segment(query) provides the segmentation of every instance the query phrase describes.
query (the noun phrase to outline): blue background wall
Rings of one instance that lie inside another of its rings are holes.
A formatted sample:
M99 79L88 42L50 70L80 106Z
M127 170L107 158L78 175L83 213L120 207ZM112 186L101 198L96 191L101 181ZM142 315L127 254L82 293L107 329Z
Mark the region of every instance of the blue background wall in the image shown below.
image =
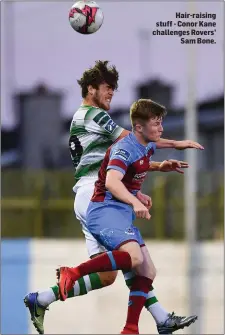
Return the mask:
M1 334L28 334L28 322L27 311L22 300L28 291L29 279L30 249L30 241L26 239L22 240L3 240L1 244Z

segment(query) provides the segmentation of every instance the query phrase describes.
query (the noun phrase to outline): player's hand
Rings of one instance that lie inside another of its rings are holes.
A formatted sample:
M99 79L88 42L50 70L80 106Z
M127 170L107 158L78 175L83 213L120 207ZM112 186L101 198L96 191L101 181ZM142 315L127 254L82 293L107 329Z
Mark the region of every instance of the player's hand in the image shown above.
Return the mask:
M149 210L152 206L152 201L151 197L147 196L149 195L144 194L140 191L137 192L137 197L140 202L145 205L145 207Z
M159 171L164 172L170 172L174 171L183 174L184 172L185 171L181 170L189 167L189 164L187 162L175 160L173 159L169 159L171 160L166 160L161 163L159 167Z
M133 209L135 213L137 218L144 218L148 220L152 217L151 216L148 209L138 200L133 204Z
M191 148L202 150L204 150L204 147L197 142L190 140L185 140L181 141L175 141L174 148L178 150L182 150L186 149Z

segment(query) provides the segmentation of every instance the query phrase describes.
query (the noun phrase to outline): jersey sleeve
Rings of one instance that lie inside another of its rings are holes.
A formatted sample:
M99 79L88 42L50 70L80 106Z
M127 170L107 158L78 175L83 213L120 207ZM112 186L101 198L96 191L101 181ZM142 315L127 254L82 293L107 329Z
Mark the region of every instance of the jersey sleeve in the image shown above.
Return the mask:
M109 138L114 142L121 134L124 129L116 124L111 118L107 112L99 108L91 107L87 112L85 116L85 129L89 132L98 133L96 134L101 134Z
M127 169L131 163L131 152L128 151L126 147L126 149L118 146L115 146L111 148L111 149L108 166L107 167L107 171L111 169L119 171L124 174L126 173Z

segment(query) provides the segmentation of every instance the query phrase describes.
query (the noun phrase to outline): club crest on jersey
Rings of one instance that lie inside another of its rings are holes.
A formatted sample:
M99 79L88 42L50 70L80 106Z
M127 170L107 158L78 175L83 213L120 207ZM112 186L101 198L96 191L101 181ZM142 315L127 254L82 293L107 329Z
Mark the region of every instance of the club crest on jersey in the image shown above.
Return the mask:
M114 131L116 127L116 124L111 118L106 124L104 127L105 130L110 133L114 133L112 132Z
M142 160L140 160L140 165L143 165L144 161Z
M130 153L127 151L123 149L120 149L116 151L115 154L117 156L121 156L124 160L128 160L129 156L130 158Z

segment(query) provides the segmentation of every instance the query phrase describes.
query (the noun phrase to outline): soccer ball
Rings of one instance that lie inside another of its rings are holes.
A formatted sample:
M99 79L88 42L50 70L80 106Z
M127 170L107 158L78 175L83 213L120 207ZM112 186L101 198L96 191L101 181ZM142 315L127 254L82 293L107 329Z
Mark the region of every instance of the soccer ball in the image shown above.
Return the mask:
M69 21L73 29L78 32L82 34L90 34L94 33L99 30L103 22L104 17L102 11L99 7L96 2L92 1L77 1L71 8L69 14Z

